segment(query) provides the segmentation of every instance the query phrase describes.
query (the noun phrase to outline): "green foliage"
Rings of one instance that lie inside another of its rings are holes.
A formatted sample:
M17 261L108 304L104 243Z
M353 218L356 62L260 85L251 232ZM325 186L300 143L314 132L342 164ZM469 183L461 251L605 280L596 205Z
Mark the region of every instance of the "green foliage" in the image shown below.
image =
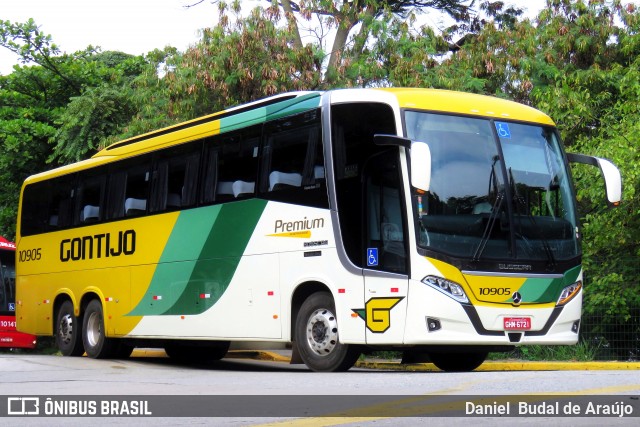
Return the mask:
M49 35L41 33L34 21L30 20L25 23L0 22L0 46L15 52L24 66L16 66L9 76L0 76L0 177L3 184L0 188L0 233L12 239L15 232L15 219L21 185L25 178L32 174L91 155L101 143L127 123L135 110L130 100L133 81L147 66L147 62L142 58L116 52L99 53L92 47L70 54L62 54Z
M235 18L235 23L222 9L218 25L212 28L204 29L201 40L183 54L173 57L161 84L166 88L170 114L181 119L191 118L214 112L229 106L292 90L306 90L318 88L321 82L321 56L312 45L294 48L292 33L286 28L278 28L270 18L274 10L265 11L257 7L246 19Z
M521 346L510 352L506 353L490 353L489 360L518 359L528 361L571 361L586 362L595 360L599 350L599 346L586 341L581 341L577 344L572 346L559 345L561 346L543 346L539 345Z
M110 136L119 132L129 121L134 112L134 107L130 100L130 92L118 87L105 85L99 87L87 89L82 96L72 98L56 123L59 127L56 133L52 139L55 144L53 148L53 158L59 158L66 163L81 160L96 152Z

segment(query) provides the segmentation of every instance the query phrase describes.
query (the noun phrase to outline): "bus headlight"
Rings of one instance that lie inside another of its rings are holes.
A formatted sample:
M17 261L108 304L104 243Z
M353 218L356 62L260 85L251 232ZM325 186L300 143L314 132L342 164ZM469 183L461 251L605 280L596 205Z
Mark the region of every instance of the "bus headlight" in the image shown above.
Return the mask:
M583 282L579 281L565 287L562 291L559 298L558 297L557 306L564 305L572 299L578 294L582 287L582 283Z
M436 289L459 302L466 303L470 302L464 291L462 287L458 284L449 280L434 276L428 276L422 279L422 283L423 283Z

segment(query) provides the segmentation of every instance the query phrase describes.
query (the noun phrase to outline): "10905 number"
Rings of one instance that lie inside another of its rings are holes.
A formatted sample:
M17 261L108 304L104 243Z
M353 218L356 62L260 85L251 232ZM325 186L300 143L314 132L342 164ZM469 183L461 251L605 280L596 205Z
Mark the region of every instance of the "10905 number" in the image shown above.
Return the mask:
M511 288L497 288L494 287L490 288L479 288L479 291L480 295L510 295L511 293Z
M42 248L34 248L36 249L23 250L19 251L19 261L22 262L37 261L41 259L42 258L41 249Z

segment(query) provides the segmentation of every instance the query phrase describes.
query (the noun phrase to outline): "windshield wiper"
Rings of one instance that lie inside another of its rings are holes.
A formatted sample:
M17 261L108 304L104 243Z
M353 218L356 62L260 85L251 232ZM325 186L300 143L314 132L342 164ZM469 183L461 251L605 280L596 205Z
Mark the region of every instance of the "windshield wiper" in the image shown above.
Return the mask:
M505 197L503 189L497 195L496 199L493 206L490 214L489 219L485 228L479 244L474 253L472 258L472 262L478 262L489 240L495 224L500 214L503 203Z
M495 171L495 166L499 159L499 156L495 155L493 158L489 180L489 185L488 194L491 194L492 190L497 194L489 216L487 224L484 229L479 245L477 246L472 258L472 262L478 262L489 240L496 221L500 214L505 196L505 190L499 188Z

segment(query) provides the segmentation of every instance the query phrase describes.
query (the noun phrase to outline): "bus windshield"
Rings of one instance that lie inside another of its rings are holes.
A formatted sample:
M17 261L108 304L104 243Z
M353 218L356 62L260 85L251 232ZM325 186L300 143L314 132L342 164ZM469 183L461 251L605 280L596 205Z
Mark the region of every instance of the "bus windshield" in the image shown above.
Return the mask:
M539 125L411 111L405 111L405 122L408 138L429 144L431 152L431 183L428 193L413 189L414 203L419 231L418 243L422 248L456 257L478 261L484 259L542 261L552 265L557 261L575 258L580 255L573 192L560 147L560 142L553 128Z
M15 313L15 276L14 255L13 251L0 250L0 315L9 315L13 316Z

